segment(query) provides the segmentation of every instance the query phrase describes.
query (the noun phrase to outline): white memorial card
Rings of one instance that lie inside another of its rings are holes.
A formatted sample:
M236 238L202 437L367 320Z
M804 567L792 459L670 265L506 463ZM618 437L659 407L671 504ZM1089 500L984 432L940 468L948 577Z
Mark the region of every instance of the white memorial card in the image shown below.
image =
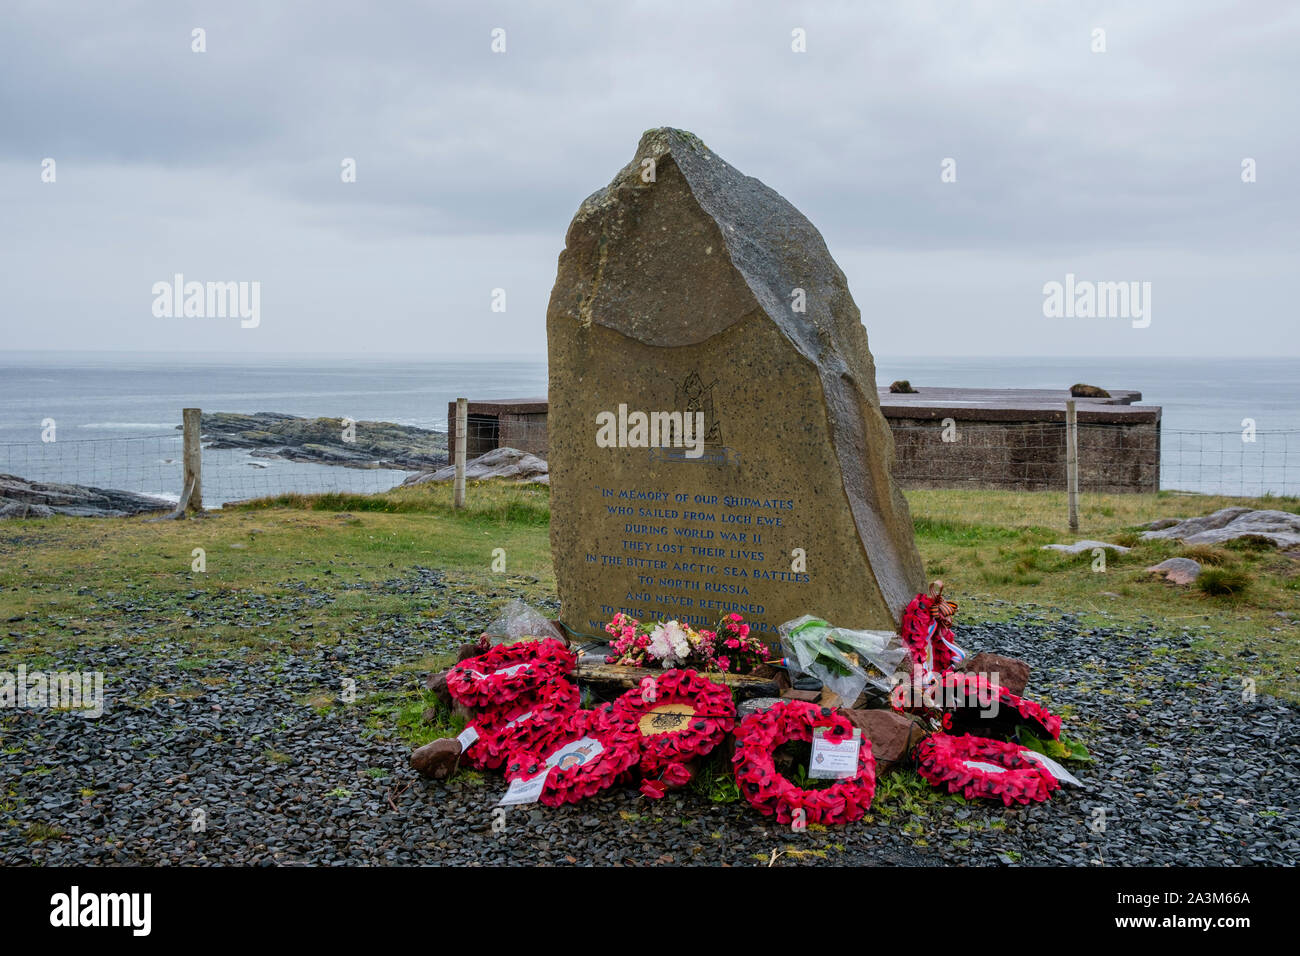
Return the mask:
M565 744L550 755L545 761L548 767L557 767L561 770L566 770L572 767L590 762L604 751L604 747L599 740L591 737L584 737Z
M504 796L499 801L498 806L508 806L534 803L538 801L543 790L545 782L552 768L548 767L530 779L517 779L512 781Z
M1022 751L1022 755L1026 758L1037 762L1046 769L1060 782L1082 787L1082 783L1061 765L1052 759L1038 752L1026 749Z
M837 779L855 776L858 771L858 764L861 745L861 730L855 727L851 737L846 738L838 743L832 743L825 738L825 728L815 728L809 767L809 778L814 779Z

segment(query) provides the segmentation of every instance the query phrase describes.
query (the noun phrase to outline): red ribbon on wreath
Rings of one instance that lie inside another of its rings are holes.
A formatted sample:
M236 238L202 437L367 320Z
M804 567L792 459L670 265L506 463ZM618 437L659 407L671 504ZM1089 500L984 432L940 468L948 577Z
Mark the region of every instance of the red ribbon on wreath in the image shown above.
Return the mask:
M968 735L956 736L940 733L924 739L916 748L917 772L934 786L946 786L950 793L960 792L968 799L980 798L999 799L1007 806L1045 801L1052 792L1060 787L1060 782L1040 763L1024 756L1024 748L1014 744Z
M736 749L733 759L735 776L741 795L762 814L775 815L779 823L792 823L798 810L803 810L805 823L840 824L860 820L870 806L875 790L875 765L869 740L862 738L856 774L825 789L800 789L775 770L774 749L791 740L812 740L815 727L825 727L828 741L836 744L853 735L853 726L843 715L801 701L782 701L765 710L753 713L743 719L736 732Z
M484 654L461 661L449 671L446 679L448 691L454 700L473 709L485 709L507 703L556 679L571 674L576 666L576 656L560 640L548 638L540 641L523 641L494 647Z
M502 705L495 705L480 712L470 723L480 736L465 752L466 761L477 769L496 769L503 764L512 750L530 750L543 748L554 741L561 730L561 719L579 710L580 696L577 686L563 678L557 678L544 686Z
M891 705L894 710L940 720L945 731L975 727L986 733L991 731L1011 735L1018 723L1027 723L1036 736L1059 739L1062 725L1061 719L1036 702L1014 694L999 684L993 684L982 673L948 672L925 681L915 680L897 685L891 693Z
M911 654L914 674L920 677L945 673L966 658L965 652L957 646L952 621L957 609L955 602L945 601L942 596L943 583L935 581L929 594L917 594L904 611L900 631L902 641Z
M640 734L634 722L611 715L609 704L594 710L579 710L560 719L555 740L542 749L510 751L504 775L509 782L518 779L532 780L539 772L548 772L539 800L545 806L558 806L568 802L577 802L615 784L638 764L640 757ZM560 753L569 745L581 742L586 737L599 743L599 749L587 745L588 753L574 747L564 760L556 760Z

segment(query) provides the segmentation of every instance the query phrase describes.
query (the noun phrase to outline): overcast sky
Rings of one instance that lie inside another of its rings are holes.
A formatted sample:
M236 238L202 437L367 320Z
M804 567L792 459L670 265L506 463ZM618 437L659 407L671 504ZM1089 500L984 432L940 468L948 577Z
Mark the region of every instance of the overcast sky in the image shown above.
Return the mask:
M5 2L0 9L0 318L6 348L442 354L497 351L544 356L546 305L567 226L579 203L630 160L641 131L666 124L692 130L728 162L781 192L817 225L847 276L877 357L924 352L1025 355L1297 355L1298 191L1300 4L1276 2L774 3L753 2L521 3ZM245 330L237 320L155 318L151 287L177 273L189 279L261 282L260 326ZM1151 322L1044 317L1044 282L1079 280L1151 282ZM506 312L491 311L492 289L506 289ZM356 159L356 183L341 182L341 163ZM940 182L944 159L955 159L957 182ZM493 28L505 29L506 52L491 51ZM791 50L794 29L806 31L806 53ZM206 53L192 51L194 28L205 30ZM1241 181L1245 158L1254 159L1257 182ZM55 160L55 182L41 182L44 159Z

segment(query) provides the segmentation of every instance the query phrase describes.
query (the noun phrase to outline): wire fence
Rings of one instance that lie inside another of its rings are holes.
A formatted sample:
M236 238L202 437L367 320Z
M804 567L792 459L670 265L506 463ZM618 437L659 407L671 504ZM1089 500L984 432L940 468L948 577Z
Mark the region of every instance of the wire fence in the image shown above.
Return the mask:
M1202 431L1161 428L1157 425L1082 423L1077 426L1081 493L1153 492L1159 489L1237 496L1300 495L1300 431ZM1066 486L1066 425L1062 422L891 422L895 446L894 474L904 487L974 487L1019 490L1064 490ZM182 494L183 440L179 430L172 434L0 444L0 473L34 482L67 484L135 493L174 503ZM361 468L287 459L267 450L205 447L202 452L202 496L205 507L289 493L375 493L392 489L417 472L395 467ZM511 420L469 416L465 440L470 481L478 477L473 461L497 447L510 447L545 458L547 446L545 420ZM725 441L705 441L704 459L721 464L744 460L726 446ZM685 451L680 446L646 451L666 460ZM449 438L449 461L454 461L455 427Z
M1147 493L1163 490L1245 497L1300 494L1300 430L1210 431L1161 428L1157 423L1078 423L1079 482L1081 493ZM1064 422L960 422L949 419L946 423L890 423L895 445L894 477L906 487L987 487L1014 490L1064 490L1067 478L1067 430Z
M183 438L178 431L174 434L20 443L0 443L0 474L43 484L57 484L133 493L173 504L180 500L183 483ZM358 468L291 460L246 449L206 447L202 453L202 494L205 507L282 494L373 493L391 490L413 472L390 468ZM17 492L0 488L0 498ZM48 491L33 500L50 500Z

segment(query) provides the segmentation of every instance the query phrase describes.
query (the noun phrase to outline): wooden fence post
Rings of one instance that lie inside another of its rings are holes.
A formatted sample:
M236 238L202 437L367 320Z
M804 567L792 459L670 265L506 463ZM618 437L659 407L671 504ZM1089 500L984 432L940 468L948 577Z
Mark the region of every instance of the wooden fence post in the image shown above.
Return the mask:
M1069 399L1066 403L1066 452L1069 530L1078 533L1078 518L1077 503L1079 484L1078 443L1077 439L1078 429L1076 403Z
M181 509L191 511L202 511L201 460L201 410L197 408L184 408L183 413L183 475Z
M453 507L458 510L463 508L465 504L465 481L467 426L467 398L456 398L455 444L455 471L453 495Z

